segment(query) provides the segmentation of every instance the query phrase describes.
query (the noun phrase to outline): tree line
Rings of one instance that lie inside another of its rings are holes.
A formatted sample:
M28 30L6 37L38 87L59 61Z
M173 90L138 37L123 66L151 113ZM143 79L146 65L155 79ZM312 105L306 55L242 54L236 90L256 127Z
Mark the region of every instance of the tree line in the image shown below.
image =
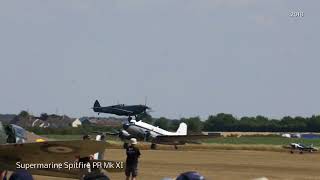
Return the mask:
M177 119L170 119L163 117L155 118L150 115L145 113L137 117L138 119L158 127L171 131L176 131L178 127L181 122L185 122L188 126L188 133L199 133L203 131L232 131L255 132L320 132L320 115L314 115L310 117L306 117L296 116L297 117L286 116L280 119L270 119L266 117L260 115L253 117L249 117L247 116L239 118L236 117L231 114L221 113L214 115L210 115L206 120L201 120L200 117L193 117ZM42 134L82 134L87 132L98 131L108 131L112 130L112 127L96 125L92 123L92 125L75 128L70 127L64 128L29 128L29 130ZM18 116L26 119L29 115L26 111L22 111ZM48 115L42 114L40 118L43 119L47 119ZM117 129L121 129L120 125L119 127L114 127Z
M176 131L176 130L181 122L185 122L188 126L188 132L194 133L198 133L202 131L232 131L255 132L320 132L320 115L314 115L310 117L305 117L295 116L297 117L286 116L280 119L270 119L266 117L260 115L253 117L246 117L237 118L231 114L221 113L214 115L210 115L207 119L203 121L198 117L182 118L178 120L171 120L164 117L154 118L147 114L143 115L141 119L146 122L167 130Z
M97 134L105 132L113 132L113 127L107 126L89 125L82 125L84 126L74 127L56 128L49 127L49 128L34 127L30 127L26 128L27 130L39 135L53 135L51 134L58 135L82 135L93 134Z

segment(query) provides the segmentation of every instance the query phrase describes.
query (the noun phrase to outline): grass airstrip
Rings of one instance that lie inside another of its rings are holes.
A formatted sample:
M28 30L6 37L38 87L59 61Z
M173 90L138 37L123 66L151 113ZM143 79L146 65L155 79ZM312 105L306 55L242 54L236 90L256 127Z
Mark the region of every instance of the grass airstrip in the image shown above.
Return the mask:
M179 146L179 150L189 150L193 149L202 150L208 149L215 150L213 149L230 150L245 150L278 151L287 151L282 147L291 143L300 143L308 145L314 144L313 145L319 148L320 144L320 139L314 139L292 138L286 138L274 135L252 136L244 135L246 136L234 137L221 137L203 141L203 144L189 144L185 146ZM48 137L49 139L62 140L80 139L83 137L80 135L49 135L45 137ZM119 139L112 137L108 137L108 142L110 143L110 147L115 148L122 148L122 143ZM173 146L162 145L158 145L158 149L168 150L173 149ZM150 143L140 143L140 148L145 149L149 149Z
M272 135L262 136L245 136L238 137L230 137L211 139L202 144L179 146L179 150L174 150L173 146L159 145L157 150L149 150L150 143L139 143L142 155L140 159L139 170L139 180L160 180L166 177L175 178L179 173L187 171L194 170L204 175L206 179L213 180L217 179L222 180L248 180L260 177L266 177L273 180L280 180L284 179L291 180L320 180L320 153L289 154L288 150L282 148L283 145L293 142L311 144L320 147L320 139L290 139ZM120 161L124 161L126 157L125 152L122 148L122 142L115 138L109 139L109 146L105 152L105 159ZM59 140L74 139L81 139L81 136L69 135L50 135L48 138ZM125 178L124 173L107 173L111 180L120 180ZM35 178L40 180L44 179L55 180L62 179L58 178L41 176L35 176Z
M291 154L287 152L258 151L246 150L209 150L204 151L192 150L184 150L180 151L172 150L141 150L141 157L139 161L139 180L160 180L166 177L173 178L177 177L181 173L187 171L194 170L199 172L209 180L249 180L260 177L266 177L271 180L319 180L320 176L320 154ZM125 160L125 151L122 149L107 149L105 152L105 159L112 160ZM107 174L111 180L118 180L125 179L124 172ZM47 177L43 176L35 176L36 179L41 180L57 180L62 178Z

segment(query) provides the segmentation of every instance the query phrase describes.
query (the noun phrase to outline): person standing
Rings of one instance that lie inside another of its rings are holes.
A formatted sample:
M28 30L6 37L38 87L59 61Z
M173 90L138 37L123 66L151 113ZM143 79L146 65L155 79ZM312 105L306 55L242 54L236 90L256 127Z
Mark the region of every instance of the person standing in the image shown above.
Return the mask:
M34 180L33 175L32 177L31 173L24 169L21 169L14 171L11 175L9 179L10 180Z
M0 168L0 180L7 180L7 171L5 170L1 170Z
M136 147L137 142L136 138L131 138L130 141L130 146L126 148L127 159L126 160L126 166L125 170L126 180L129 180L131 175L131 180L136 180L136 178L138 174L138 158L139 158L141 154L139 149L140 148Z

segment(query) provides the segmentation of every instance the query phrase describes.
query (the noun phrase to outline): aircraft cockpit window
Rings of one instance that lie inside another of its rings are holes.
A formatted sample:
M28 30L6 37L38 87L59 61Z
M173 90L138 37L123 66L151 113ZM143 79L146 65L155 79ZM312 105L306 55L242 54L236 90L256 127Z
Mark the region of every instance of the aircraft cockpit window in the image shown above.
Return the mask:
M18 126L12 124L10 125L9 125L5 127L5 131L7 136L7 143L23 143L25 142L27 138L26 137L26 131L22 128Z
M5 129L7 136L7 143L16 143L15 133L12 127L13 126L6 126Z

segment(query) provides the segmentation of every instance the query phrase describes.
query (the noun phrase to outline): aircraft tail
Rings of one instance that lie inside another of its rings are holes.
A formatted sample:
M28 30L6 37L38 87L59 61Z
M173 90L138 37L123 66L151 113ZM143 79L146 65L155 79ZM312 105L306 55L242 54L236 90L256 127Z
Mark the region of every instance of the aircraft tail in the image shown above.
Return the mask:
M183 122L181 123L180 123L179 127L176 132L177 135L187 135L187 124Z
M97 99L94 104L94 108L93 106L94 109L97 108L101 107L99 101Z

